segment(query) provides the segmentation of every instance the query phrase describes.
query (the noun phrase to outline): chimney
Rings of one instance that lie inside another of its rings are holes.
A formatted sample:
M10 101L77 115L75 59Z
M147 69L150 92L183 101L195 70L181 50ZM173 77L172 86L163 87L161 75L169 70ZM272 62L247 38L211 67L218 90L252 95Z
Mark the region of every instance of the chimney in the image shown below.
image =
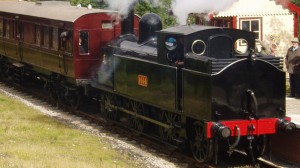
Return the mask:
M133 4L132 4L129 9L130 10L127 17L123 19L122 24L122 35L127 34L134 34L134 9L135 5Z

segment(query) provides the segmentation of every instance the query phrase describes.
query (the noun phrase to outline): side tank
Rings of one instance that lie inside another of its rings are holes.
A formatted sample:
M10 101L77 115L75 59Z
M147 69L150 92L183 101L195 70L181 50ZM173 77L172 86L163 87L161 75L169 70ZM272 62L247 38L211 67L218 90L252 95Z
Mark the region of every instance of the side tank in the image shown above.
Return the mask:
M157 37L155 32L162 29L162 25L160 17L157 14L151 13L143 16L140 21L140 27L139 40L132 34L126 34L121 36L113 41L105 48L105 58L100 68L96 72L92 83L92 87L103 88L121 95L150 104L172 110L177 110L177 87L176 83L177 72L177 68L171 66L159 64L157 62Z

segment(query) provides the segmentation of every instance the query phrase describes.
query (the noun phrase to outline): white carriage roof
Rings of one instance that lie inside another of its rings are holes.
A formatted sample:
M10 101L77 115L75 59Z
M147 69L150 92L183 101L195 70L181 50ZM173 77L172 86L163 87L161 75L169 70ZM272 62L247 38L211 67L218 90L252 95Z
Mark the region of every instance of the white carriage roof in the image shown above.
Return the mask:
M284 9L282 5L278 4L278 6L275 1L269 0L238 0L228 9L220 12L217 14L213 16L216 17L223 17L240 16L244 17L253 16L258 16L277 15L290 15L291 13L288 9Z
M0 1L0 12L14 13L14 14L30 16L50 19L55 20L59 20L64 21L73 22L80 17L87 14L98 13L115 13L116 11L100 9L89 9L85 7L83 7L71 6L69 2L48 1L44 1L36 3L37 2L19 1L7 1L3 0L5 1Z

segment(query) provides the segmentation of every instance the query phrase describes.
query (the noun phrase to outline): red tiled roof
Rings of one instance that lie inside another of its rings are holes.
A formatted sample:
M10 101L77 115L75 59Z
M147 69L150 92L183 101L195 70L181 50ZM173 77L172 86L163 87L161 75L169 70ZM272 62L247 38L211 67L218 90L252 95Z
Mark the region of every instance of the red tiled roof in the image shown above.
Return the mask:
M287 8L288 6L288 9L292 12L296 12L299 16L300 14L300 7L299 7L296 5L292 3L288 3Z

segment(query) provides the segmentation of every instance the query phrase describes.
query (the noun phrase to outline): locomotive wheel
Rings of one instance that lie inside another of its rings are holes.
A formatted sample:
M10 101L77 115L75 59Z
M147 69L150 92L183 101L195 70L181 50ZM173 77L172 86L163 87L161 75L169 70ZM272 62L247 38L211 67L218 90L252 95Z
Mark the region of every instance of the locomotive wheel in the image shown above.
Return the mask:
M173 139L176 138L176 133L174 129L175 128L167 128L160 126L159 127L159 135L162 140L169 142L173 142ZM175 123L179 122L179 118L178 115L171 113L172 112L163 111L160 116L160 120L164 123L171 125L174 125Z
M51 99L56 102L58 98L58 95L57 90L53 84L48 84L47 87L48 87ZM49 81L48 83L50 83Z
M190 142L191 148L192 153L196 161L201 162L201 163L210 161L212 159L213 153L213 143L212 139L209 139L205 138L205 133L204 126L202 122L197 121L197 122L194 123L193 132Z
M105 93L102 98L101 101L100 108L100 112L107 118L114 121L118 121L119 119L119 115L118 111L114 109L114 107L117 103L117 99L116 95L109 93Z
M82 101L82 95L80 91L80 90L77 89L75 92L74 96L69 96L67 100L68 100L69 104L70 105L72 110L78 110L80 108Z
M50 96L53 101L56 105L56 107L61 107L62 103L63 105L62 99L59 94L59 90L55 89L51 89L50 92Z
M130 115L129 118L129 125L130 127L135 129L141 132L143 132L145 127L145 121L139 118L135 115ZM135 101L130 101L130 107L135 114L144 114L144 108L143 104Z
M64 79L60 76L56 74L52 74L49 79L48 83L48 87L50 94L51 99L52 97L53 102L55 102L56 106L59 107L63 104L63 101L61 95L61 86L60 88L61 83L63 80Z

